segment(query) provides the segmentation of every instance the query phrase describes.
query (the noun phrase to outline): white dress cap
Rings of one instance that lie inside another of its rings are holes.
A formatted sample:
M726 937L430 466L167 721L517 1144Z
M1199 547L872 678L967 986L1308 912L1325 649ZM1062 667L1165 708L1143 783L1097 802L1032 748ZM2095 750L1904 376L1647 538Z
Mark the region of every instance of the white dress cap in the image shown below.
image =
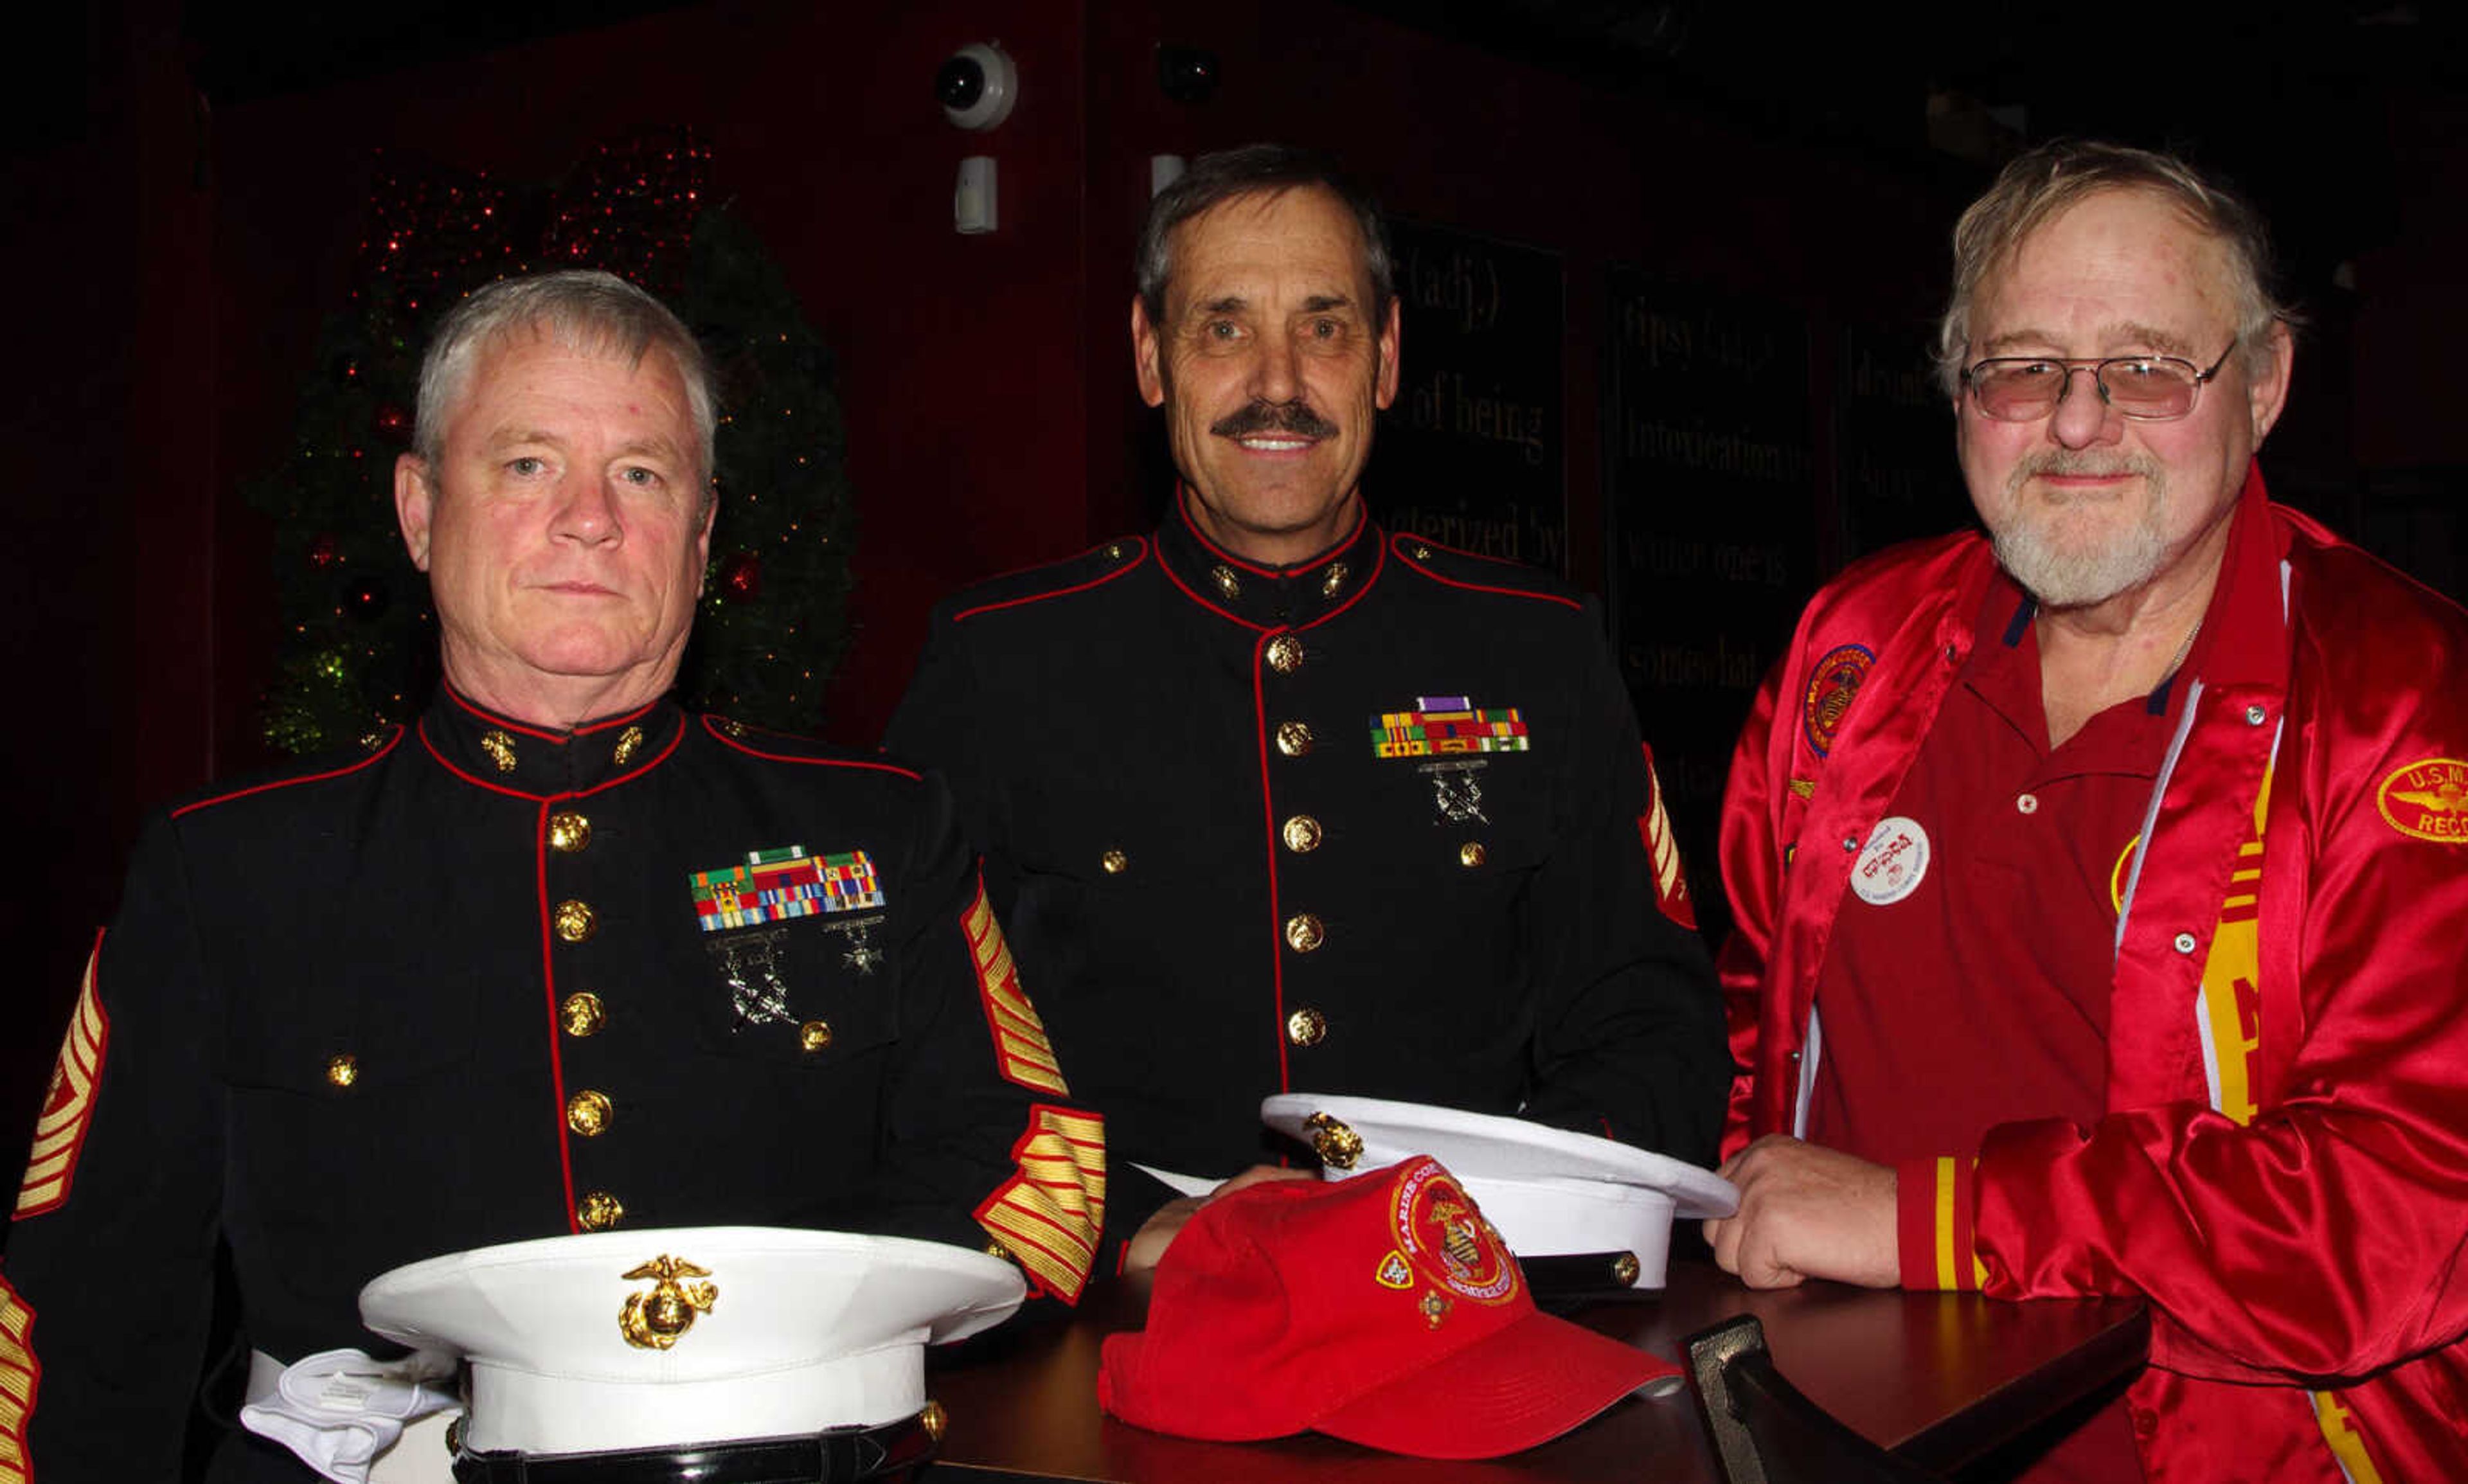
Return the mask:
M1430 1154L1451 1170L1513 1252L1521 1257L1628 1252L1638 1261L1634 1288L1662 1287L1674 1217L1724 1217L1736 1213L1738 1193L1729 1182L1695 1165L1614 1141L1508 1117L1418 1104L1329 1094L1292 1093L1270 1096L1261 1105L1264 1123L1321 1153L1324 1177L1338 1178L1390 1166L1419 1154Z
M1011 1263L961 1247L897 1238L759 1227L618 1230L544 1239L433 1258L381 1274L360 1291L361 1317L372 1331L410 1347L467 1358L471 1373L462 1445L473 1452L511 1450L541 1455L716 1444L816 1433L834 1427L885 1425L918 1413L926 1404L922 1346L959 1338L1002 1321L1022 1302L1025 1282Z

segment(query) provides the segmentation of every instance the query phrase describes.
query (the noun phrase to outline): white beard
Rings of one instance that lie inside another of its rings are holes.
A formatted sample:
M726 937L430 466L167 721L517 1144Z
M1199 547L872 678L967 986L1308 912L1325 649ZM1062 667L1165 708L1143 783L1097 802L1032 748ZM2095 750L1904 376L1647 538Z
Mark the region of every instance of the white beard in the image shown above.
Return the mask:
M1995 553L2004 569L2046 608L2091 606L2147 583L2160 570L2168 552L2161 519L2167 503L2166 470L2158 460L2139 455L2119 459L2060 451L2026 460L2008 477L2002 518L1991 526ZM2026 494L2023 487L2034 475L2108 472L2122 469L2142 476L2141 508L2132 525L2110 534L2096 543L2060 537L2071 506L2105 497Z

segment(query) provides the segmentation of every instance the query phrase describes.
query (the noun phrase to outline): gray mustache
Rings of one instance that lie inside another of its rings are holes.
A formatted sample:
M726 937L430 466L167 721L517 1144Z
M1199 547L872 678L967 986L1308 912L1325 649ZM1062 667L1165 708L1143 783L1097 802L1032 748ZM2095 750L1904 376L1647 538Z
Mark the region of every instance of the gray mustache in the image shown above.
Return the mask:
M1337 424L1319 416L1303 402L1272 403L1253 401L1242 409L1220 420L1211 425L1210 432L1216 436L1240 437L1266 432L1279 432L1313 438L1332 438L1340 431Z

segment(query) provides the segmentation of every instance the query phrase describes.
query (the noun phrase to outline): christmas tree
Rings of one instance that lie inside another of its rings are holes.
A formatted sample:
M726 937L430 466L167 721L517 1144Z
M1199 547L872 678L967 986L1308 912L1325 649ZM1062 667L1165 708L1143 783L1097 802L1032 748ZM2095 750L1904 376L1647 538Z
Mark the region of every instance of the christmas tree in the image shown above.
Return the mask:
M404 555L392 508L392 465L412 438L419 354L439 316L471 290L499 278L564 267L602 267L662 296L703 342L721 401L715 458L720 508L695 632L677 682L683 702L786 732L815 729L822 687L843 646L852 502L843 472L844 435L828 355L754 232L705 197L709 152L680 133L607 146L561 183L515 190L479 176L380 171L349 307L326 323L317 368L303 389L293 453L279 470L250 487L250 502L273 516L283 644L263 713L265 741L285 752L308 753L349 743L423 708L437 681L437 638L425 580Z

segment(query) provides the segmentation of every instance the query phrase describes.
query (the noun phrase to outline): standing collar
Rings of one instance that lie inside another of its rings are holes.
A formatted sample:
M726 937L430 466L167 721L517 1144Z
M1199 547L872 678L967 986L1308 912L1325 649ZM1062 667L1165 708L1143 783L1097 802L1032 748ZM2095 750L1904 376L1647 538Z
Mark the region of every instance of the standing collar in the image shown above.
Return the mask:
M587 721L568 730L544 727L495 714L446 684L418 725L421 740L441 764L468 782L499 791L533 797L588 793L643 771L668 756L678 742L686 719L682 711L666 696L626 713Z
M1346 606L1371 585L1383 562L1384 547L1378 525L1360 510L1353 529L1334 546L1303 561L1282 566L1265 565L1229 553L1203 536L1191 521L1188 511L1193 495L1187 485L1178 485L1174 509L1157 533L1156 549L1162 565L1178 587L1200 604L1254 628L1305 628Z

